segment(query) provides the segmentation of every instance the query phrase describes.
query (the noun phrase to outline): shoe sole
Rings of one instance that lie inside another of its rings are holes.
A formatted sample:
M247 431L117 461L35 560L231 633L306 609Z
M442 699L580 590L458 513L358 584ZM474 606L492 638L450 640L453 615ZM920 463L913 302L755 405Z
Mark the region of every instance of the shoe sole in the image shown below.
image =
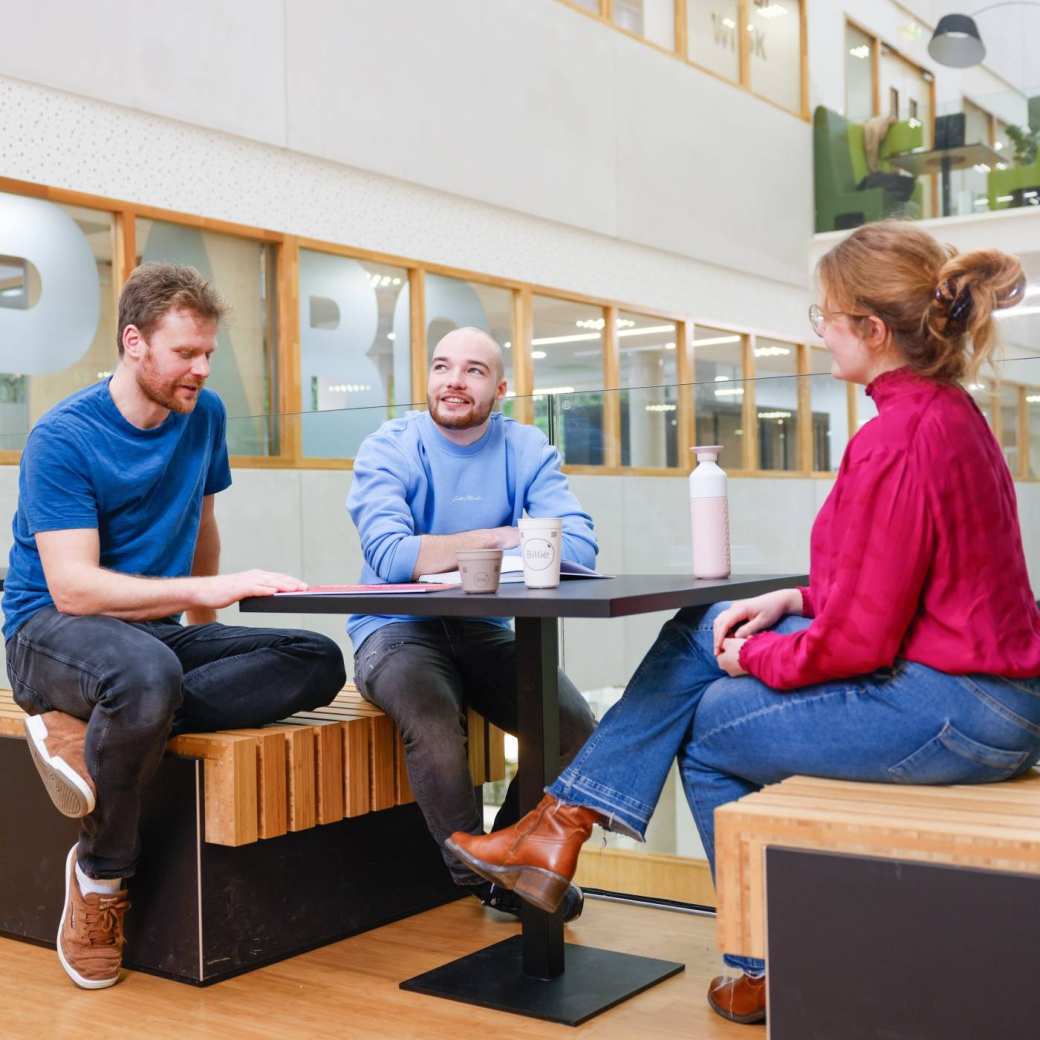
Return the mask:
M543 868L520 865L502 867L480 860L464 850L449 838L446 842L446 847L476 873L488 880L516 893L519 897L542 911L552 914L558 910L571 884L570 879Z
M64 926L70 903L72 880L72 873L75 869L76 861L76 844L70 850L66 862L66 883L65 900L57 934L56 947L59 960L63 969L73 982L82 989L98 989L112 987L119 979L118 972L113 978L98 980L84 978L67 961L63 952L61 942Z
M79 774L61 756L51 756L46 749L47 728L42 716L29 716L24 723L31 756L49 796L57 809L64 815L71 818L81 818L90 814L95 809L95 795Z
M722 1007L714 1001L709 993L708 1000L709 1006L720 1016L730 1021L740 1024L757 1024L766 1022L766 1011L755 1012L743 1015L739 1015Z

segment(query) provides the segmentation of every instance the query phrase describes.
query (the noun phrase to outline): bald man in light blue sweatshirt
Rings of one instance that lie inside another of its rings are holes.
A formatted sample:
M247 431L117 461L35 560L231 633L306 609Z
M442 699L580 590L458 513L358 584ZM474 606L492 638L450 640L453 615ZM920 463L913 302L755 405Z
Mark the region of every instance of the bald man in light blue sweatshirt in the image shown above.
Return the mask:
M518 520L524 515L563 518L562 559L592 568L598 551L591 518L581 508L561 470L559 455L539 429L505 417L494 408L506 393L501 347L482 329L462 328L447 334L434 349L427 390L428 410L389 421L364 441L355 460L347 507L358 529L365 561L362 583L396 583L457 569L457 551L478 548L515 549L519 544ZM482 807L469 775L465 721L469 705L506 733L517 732L517 703L514 635L506 618L443 618L415 620L407 616L353 615L346 626L355 649L355 680L363 695L393 718L403 737L410 783L419 806L455 881L493 908L518 915L521 903L513 893L491 885L472 873L445 848L445 839L456 830L483 834ZM559 684L561 767L567 764L595 728L594 716L572 682L561 671ZM518 819L515 778L495 821L496 830ZM563 905L566 920L579 916L583 901L575 887Z

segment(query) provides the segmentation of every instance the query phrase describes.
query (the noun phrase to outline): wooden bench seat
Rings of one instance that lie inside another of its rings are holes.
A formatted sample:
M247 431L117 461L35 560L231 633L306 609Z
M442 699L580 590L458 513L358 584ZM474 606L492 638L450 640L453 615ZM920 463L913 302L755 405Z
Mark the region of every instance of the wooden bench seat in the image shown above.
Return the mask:
M204 760L204 841L215 845L240 846L414 802L406 771L403 743L392 720L362 697L354 686L346 686L330 705L261 728L179 735L168 742L169 754ZM474 785L505 778L504 733L470 710L468 720L470 769ZM24 737L23 714L9 690L0 690L0 735Z
M723 951L756 957L766 956L765 849L770 846L851 854L1040 875L1040 771L1034 770L1025 777L997 784L952 786L909 786L835 781L796 776L716 809L716 880L719 942Z

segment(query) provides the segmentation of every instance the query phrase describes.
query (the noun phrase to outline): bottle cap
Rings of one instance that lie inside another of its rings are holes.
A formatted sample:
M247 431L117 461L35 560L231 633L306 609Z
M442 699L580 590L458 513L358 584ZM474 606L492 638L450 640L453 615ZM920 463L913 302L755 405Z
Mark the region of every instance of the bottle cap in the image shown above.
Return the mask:
M722 449L722 445L707 445L705 446L695 446L691 449L695 452L698 461L717 461L719 454Z

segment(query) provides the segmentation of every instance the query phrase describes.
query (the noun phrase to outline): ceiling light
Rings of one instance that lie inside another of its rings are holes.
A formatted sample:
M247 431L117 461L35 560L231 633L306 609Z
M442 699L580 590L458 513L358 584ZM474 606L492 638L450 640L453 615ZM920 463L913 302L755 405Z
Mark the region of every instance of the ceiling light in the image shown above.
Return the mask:
M719 398L734 396L742 396L745 388L739 387L737 388L732 388L718 389L714 392L716 397Z
M534 391L533 396L541 396L563 394L567 394L575 392L575 387L571 386L558 386L560 387L537 388Z
M792 412L779 410L775 411L758 412L758 419L766 419L781 420L792 417Z
M692 345L695 350L699 347L729 344L740 342L741 338L739 335L727 335L725 336L719 336L702 339L695 339Z
M756 347L754 350L754 356L758 358L780 356L786 356L791 354L791 348L776 346L767 346L765 347Z
M986 54L986 49L982 41L975 21L969 16L958 14L949 14L940 18L927 48L929 55L936 61L949 67L965 68L981 63Z
M757 7L755 12L758 16L768 19L770 19L788 14L786 8L777 3L771 3L763 7Z
M547 356L546 351L534 350L531 354L532 359L539 360L546 358Z
M732 19L727 17L722 19L723 26L729 29L736 29L736 22Z
M1032 403L1040 403L1040 395L1035 394L1033 395L1026 395L1025 402Z
M549 337L537 337L532 340L532 345L548 345L599 340L601 338L598 332ZM636 328L629 327L621 329L617 332L618 337L627 337L663 333L674 333L675 327L673 323L668 325L647 326Z
M645 411L650 412L670 412L675 411L677 406L674 404L669 404L660 403L656 404L649 404L645 406Z
M391 331L387 333L387 339L391 341L395 341L396 337L396 333Z
M676 343L672 342L665 344L665 350L676 350Z
M849 50L850 55L860 59L867 59L870 55L870 46L863 44Z

